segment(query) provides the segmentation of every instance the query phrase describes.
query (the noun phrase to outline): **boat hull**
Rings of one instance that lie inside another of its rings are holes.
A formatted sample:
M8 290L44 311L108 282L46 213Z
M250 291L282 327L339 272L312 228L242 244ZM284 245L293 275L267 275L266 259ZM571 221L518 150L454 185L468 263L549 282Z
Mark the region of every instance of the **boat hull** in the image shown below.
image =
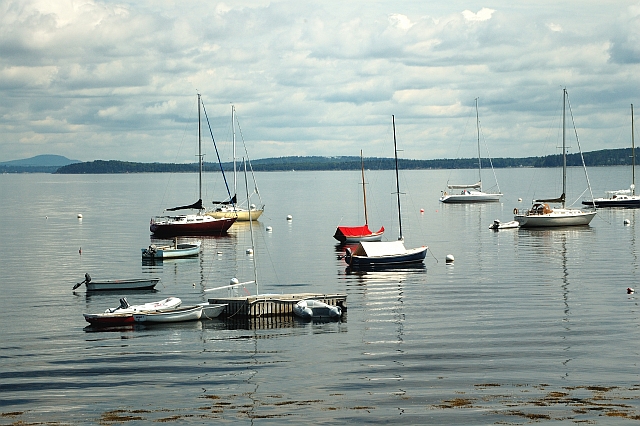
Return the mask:
M474 191L470 192L465 194L449 194L445 193L439 200L444 203L458 204L475 203L495 202L499 202L502 195L501 193L493 194Z
M589 212L585 212L580 210L566 209L554 209L551 213L541 214L516 214L514 218L523 228L544 227L584 226L589 225L596 213L595 211Z
M371 232L366 226L364 227L338 227L335 232L333 237L341 243L347 243L370 242L381 241L382 237L384 233L384 227L381 227L379 231L375 232ZM360 229L366 230L366 232L359 233L356 231L349 232L349 229L361 230Z
M402 252L389 254L375 255L361 255L356 253L352 253L350 249L346 250L345 260L349 266L359 268L393 267L394 266L422 263L425 259L428 247L424 246L418 248L405 250Z
M201 303L197 305L202 307L201 319L210 319L217 318L224 310L227 304L219 304Z
M99 326L116 326L132 324L135 322L132 313L126 314L114 314L103 313L99 314L83 314L84 318L88 322L92 325Z
M85 284L88 291L126 290L145 290L152 289L156 286L160 279L161 278L151 278L147 279L131 279L115 280L91 281Z
M135 323L133 315L139 312L168 310L178 308L181 303L181 299L174 297L170 297L159 301L138 305L119 307L107 309L104 313L92 314L83 314L86 321L93 325L100 326L108 326L125 325Z
M219 219L204 215L188 215L184 216L162 217L152 219L150 226L150 231L156 236L163 237L186 236L217 236L226 234L228 230L236 220L235 218L223 218Z
M225 218L233 218L241 222L253 220L254 221L258 220L264 210L262 209L254 209L250 210L242 209L232 210L211 211L204 213L207 215L218 219Z
M200 319L203 311L203 306L198 305L157 312L146 312L133 314L133 320L137 323L168 323L192 321Z
M142 258L147 259L163 259L180 258L193 256L197 256L200 252L201 246L201 242L187 243L177 244L177 246L164 246L156 247L152 245L145 249L141 249L142 253Z
M600 208L640 208L640 196L634 196L636 197L618 198L613 199L611 198L597 198L592 201L583 201L582 204L588 206L593 206L595 203L595 207Z

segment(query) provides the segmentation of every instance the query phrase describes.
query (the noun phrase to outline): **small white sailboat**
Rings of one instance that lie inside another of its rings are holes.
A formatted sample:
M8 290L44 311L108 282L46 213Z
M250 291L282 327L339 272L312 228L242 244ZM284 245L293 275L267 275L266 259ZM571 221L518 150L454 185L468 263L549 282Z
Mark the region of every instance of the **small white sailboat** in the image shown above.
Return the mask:
M583 205L594 206L598 208L605 207L632 208L640 208L640 195L636 195L635 190L635 160L634 113L633 104L631 104L631 121L632 169L632 182L629 189L621 190L605 191L605 197L601 198L594 198L591 200L581 202Z
M477 132L478 162L478 170L479 182L471 184L447 184L447 189L440 198L439 201L445 203L473 203L496 202L500 201L500 197L503 195L498 188L498 192L483 192L482 187L482 166L480 144L480 132L478 108L478 97L475 101Z
M246 206L237 202L237 158L236 154L235 108L232 104L232 141L234 177L233 186L233 195L229 200L221 202L214 202L216 205L213 210L207 212L206 214L215 218L234 218L238 221L258 220L258 219L264 211L264 203L262 203L256 181L251 166L250 160L246 157L253 177L254 189L253 194L257 194L260 199L260 207L250 203L250 195L247 197ZM244 145L245 153L247 155L246 148Z
M374 232L369 229L368 224L367 204L366 195L364 172L363 154L361 149L361 169L363 193L365 224L362 226L338 226L333 237L341 243L356 243L362 241L380 241L384 232L384 227L381 227L378 231Z
M527 228L536 227L582 226L588 225L596 214L596 210L586 211L566 207L566 170L567 166L566 153L566 139L565 135L566 125L566 113L567 93L566 88L563 91L562 136L563 167L562 169L563 191L560 197L551 199L542 199L534 200L531 209L520 211L514 208L514 220L518 221L521 227ZM560 203L561 207L551 208L548 203Z
M424 262L428 248L427 246L411 249L405 249L402 231L402 221L400 203L400 195L398 169L397 148L395 129L395 117L392 115L394 142L396 186L399 227L400 234L398 241L390 242L367 242L363 241L359 243L357 248L353 252L350 248L346 248L344 258L347 263L350 267L359 268L394 267L394 266L419 263Z

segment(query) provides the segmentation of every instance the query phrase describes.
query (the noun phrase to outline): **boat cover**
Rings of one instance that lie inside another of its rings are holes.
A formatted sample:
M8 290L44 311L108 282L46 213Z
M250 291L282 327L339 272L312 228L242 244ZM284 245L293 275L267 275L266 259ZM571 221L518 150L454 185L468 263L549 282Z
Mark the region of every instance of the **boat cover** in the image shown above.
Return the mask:
M165 209L168 211L174 211L188 209L195 209L202 210L203 208L202 199L199 199L198 201L191 205L181 206Z
M341 234L345 237L353 237L368 236L374 233L369 229L368 225L364 225L362 226L355 226L351 227L343 226L338 226L335 234ZM380 227L382 228L377 233L384 232L384 227Z
M407 252L403 242L399 240L400 241L382 242L360 242L357 248L353 254L359 256L365 256L369 257L380 256L386 256L404 254Z
M560 197L551 199L538 199L534 200L534 203L564 203L565 201L565 194L563 193Z
M481 182L478 182L474 184L465 184L461 185L449 184L446 186L450 189L468 189L466 188L475 189L481 189Z

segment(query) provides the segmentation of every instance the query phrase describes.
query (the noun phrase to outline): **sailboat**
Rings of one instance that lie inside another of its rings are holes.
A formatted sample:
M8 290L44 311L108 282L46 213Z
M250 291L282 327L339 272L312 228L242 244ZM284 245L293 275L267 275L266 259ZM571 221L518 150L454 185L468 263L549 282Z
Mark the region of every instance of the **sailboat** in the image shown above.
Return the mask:
M377 241L372 242L360 241L354 252L350 248L346 248L344 259L350 267L361 268L370 268L394 266L419 263L424 262L428 248L427 246L411 249L406 249L404 245L404 241L402 229L398 167L397 148L395 125L395 117L392 116L394 143L396 187L399 227L399 237L398 241L387 242Z
M232 104L232 131L233 137L232 141L233 147L234 189L234 195L229 200L222 202L213 202L218 205L213 210L206 212L207 215L217 218L235 218L239 221L257 220L264 211L264 203L259 207L249 203L249 196L247 199L247 208L241 207L237 202L237 189L236 144L235 121L235 108ZM254 176L254 193L260 196ZM245 147L245 155L246 153L246 145Z
M472 184L461 184L457 185L451 184L447 184L448 191L444 191L442 196L438 201L445 203L470 203L493 202L500 201L500 197L503 195L499 190L499 186L497 193L482 192L482 169L481 162L480 139L480 133L478 107L478 98L475 99L476 119L478 156L478 164L479 182ZM451 193L452 190L456 191L460 190L461 192Z
M363 198L364 208L365 224L362 226L338 226L334 235L334 238L342 243L356 243L362 241L380 241L384 232L384 227L382 226L377 232L373 232L369 229L368 224L367 205L364 172L364 167L362 149L361 152L361 172L362 176Z
M594 198L593 200L583 201L582 204L585 205L599 207L640 208L640 196L635 194L635 154L634 131L634 115L633 104L631 104L631 128L632 156L632 183L629 189L606 191L606 197L602 198Z
M158 216L151 219L150 226L150 230L154 235L160 237L220 235L226 233L236 220L236 218L215 218L204 214L205 210L202 201L202 182L203 160L201 138L201 95L198 93L198 122L199 174L199 199L193 204L166 209L166 211L190 210L197 210L197 213L172 216Z
M566 131L566 104L567 93L566 88L563 89L562 136L563 167L562 171L563 187L561 197L550 199L542 199L534 200L531 209L520 212L516 208L514 218L523 228L534 227L547 227L570 226L588 225L596 214L596 210L584 211L577 209L566 208L566 170L567 166L566 153L566 139L565 135ZM561 208L551 208L548 203L561 203Z

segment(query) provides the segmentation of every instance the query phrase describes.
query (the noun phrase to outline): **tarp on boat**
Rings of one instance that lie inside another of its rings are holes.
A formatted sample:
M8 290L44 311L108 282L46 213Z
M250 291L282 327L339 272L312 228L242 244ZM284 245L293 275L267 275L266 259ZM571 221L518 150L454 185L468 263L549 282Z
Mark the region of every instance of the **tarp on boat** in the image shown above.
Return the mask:
M369 229L368 225L364 225L362 226L338 226L336 231L336 235L341 235L345 237L357 237L368 236L374 233ZM384 228L383 227L377 232L383 232Z
M171 208L165 209L168 211L173 211L189 209L193 209L202 210L203 208L202 199L199 199L197 202L191 205L182 206Z
M465 184L459 185L453 184L449 184L446 186L450 189L481 189L481 182L478 182L474 184Z
M382 242L360 242L358 246L353 254L359 256L367 256L367 257L396 255L405 254L407 251L403 242L399 240L400 241Z
M561 203L565 202L565 194L563 193L560 197L551 199L538 199L534 200L534 203Z
M235 205L237 204L237 195L234 195L233 197L228 200L224 201L213 201L213 204L226 205L230 205L228 204Z

